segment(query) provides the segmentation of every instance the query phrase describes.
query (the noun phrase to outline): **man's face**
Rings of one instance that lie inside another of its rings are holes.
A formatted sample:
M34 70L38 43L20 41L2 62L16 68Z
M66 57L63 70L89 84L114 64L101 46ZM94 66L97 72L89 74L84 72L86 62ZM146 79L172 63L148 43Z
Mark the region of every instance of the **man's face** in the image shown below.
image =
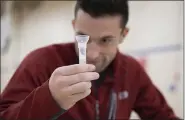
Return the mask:
M90 64L94 64L96 67L96 71L99 72L103 71L112 61L115 57L117 52L117 48L119 44L123 40L123 36L125 36L127 32L127 31L122 29L120 26L121 17L119 16L107 16L95 18L91 17L90 15L86 13L81 10L79 10L75 19L72 23L73 23L73 27L76 35L82 35L82 34L91 36L90 37L90 38L87 45L87 63ZM77 55L78 53L77 41L75 45Z

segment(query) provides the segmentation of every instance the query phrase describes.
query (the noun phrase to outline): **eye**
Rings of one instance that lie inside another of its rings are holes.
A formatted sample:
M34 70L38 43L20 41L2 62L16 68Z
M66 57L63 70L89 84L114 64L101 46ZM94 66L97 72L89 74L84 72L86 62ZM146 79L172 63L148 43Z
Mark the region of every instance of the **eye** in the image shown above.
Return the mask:
M103 38L101 41L104 43L108 43L111 42L111 39L107 38Z

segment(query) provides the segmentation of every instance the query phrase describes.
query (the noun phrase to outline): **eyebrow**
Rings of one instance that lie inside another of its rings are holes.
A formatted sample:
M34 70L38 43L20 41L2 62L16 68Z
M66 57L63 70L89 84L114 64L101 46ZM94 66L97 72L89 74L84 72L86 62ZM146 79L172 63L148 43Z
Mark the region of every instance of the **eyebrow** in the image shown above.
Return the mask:
M87 34L86 34L80 31L76 32L76 34L81 35L89 35Z
M114 38L115 38L115 36L109 35L107 36L102 36L101 39L104 38L102 39Z
M101 39L105 39L116 38L115 36L109 35L104 35L106 36L102 36ZM84 32L79 31L77 32L76 33L76 34L81 35L89 35L84 33Z

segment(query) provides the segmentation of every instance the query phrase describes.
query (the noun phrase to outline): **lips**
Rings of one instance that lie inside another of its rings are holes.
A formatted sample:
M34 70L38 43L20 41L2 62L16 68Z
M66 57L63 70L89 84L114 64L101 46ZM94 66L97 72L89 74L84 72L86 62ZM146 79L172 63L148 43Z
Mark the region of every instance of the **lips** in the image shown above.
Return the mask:
M89 64L93 64L93 65L97 62L88 61L86 62Z
M96 61L89 61L87 60L88 65L89 64L92 64L94 65L98 62Z

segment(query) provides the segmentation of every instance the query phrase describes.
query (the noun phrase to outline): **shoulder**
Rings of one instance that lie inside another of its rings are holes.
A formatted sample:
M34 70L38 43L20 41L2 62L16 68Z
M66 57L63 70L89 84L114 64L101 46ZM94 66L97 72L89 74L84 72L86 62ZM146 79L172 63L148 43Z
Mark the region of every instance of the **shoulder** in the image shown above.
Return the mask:
M126 70L127 76L127 78L131 78L128 80L131 81L133 80L134 85L137 79L138 86L140 86L140 87L149 85L153 84L151 79L144 67L139 63L137 59L129 55L123 54L122 54L120 58L123 63L123 60L126 64L124 66Z
M141 68L142 68L141 65L136 58L130 55L121 53L119 55L120 63L124 64L122 66L128 69L137 70Z
M32 51L24 57L24 58L21 62L20 66L24 67L25 68L33 68L37 69L38 67L43 68L52 66L53 67L57 67L57 62L58 64L61 60L60 59L63 54L61 53L65 53L69 48L68 49L69 44L53 44L49 45L42 47L36 49Z
M145 69L144 68L135 57L125 54L120 54L119 60L120 62L118 63L122 64L118 66L121 66L121 70L119 71L124 71L125 74L122 73L123 76L124 74L129 81L134 83L135 85L136 80L141 83L146 82L149 80L149 77Z
M51 57L53 52L54 52L55 48L55 47L52 46L54 45L47 45L49 46L39 47L41 48L36 48L36 49L31 51L26 55L25 56L22 61L22 63L29 65L33 63L34 61L34 63L43 62L46 60L47 60Z

